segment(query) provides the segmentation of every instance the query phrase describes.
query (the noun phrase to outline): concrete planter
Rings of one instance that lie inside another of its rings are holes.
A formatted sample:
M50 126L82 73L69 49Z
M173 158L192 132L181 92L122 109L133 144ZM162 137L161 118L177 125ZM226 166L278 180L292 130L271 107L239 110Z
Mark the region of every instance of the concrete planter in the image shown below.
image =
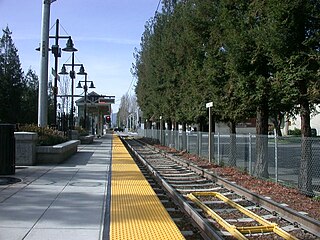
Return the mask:
M37 158L36 162L41 164L46 163L44 164L60 163L67 159L68 158L72 155L77 152L77 147L80 143L80 141L78 140L70 140L70 141L52 146L37 146L36 148Z
M27 166L34 165L36 161L36 144L38 137L37 133L31 132L16 132L14 133L16 146L15 147L15 153L16 159L15 161L17 166L22 166L20 165Z
M31 132L15 132L15 145L16 143L15 152L16 157L15 161L17 166L27 166L34 165L40 163L40 164L44 163L49 164L53 163L54 164L59 163L65 160L75 153L77 152L77 147L81 142L78 140L71 140L64 143L59 144L52 146L36 146L38 138L37 133Z
M86 136L80 136L79 139L81 142L81 144L89 144L93 143L94 137L94 135L88 135Z
M79 132L76 130L70 130L69 133L69 139L74 140L78 140L79 138Z

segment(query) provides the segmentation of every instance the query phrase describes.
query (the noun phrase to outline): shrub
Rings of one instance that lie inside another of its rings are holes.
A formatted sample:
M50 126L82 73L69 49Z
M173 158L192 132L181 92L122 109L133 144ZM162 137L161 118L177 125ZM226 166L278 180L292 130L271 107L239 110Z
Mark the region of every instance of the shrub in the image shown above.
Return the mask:
M67 139L63 134L63 133L58 131L51 128L47 128L39 127L35 125L26 125L19 127L18 131L35 132L38 134L38 140L37 145L43 146L47 146L59 144L67 141Z
M301 130L296 128L293 130L289 130L288 133L289 135L300 136L301 136Z
M84 128L80 127L76 127L75 130L77 130L79 134L79 136L85 136L90 135L88 133Z

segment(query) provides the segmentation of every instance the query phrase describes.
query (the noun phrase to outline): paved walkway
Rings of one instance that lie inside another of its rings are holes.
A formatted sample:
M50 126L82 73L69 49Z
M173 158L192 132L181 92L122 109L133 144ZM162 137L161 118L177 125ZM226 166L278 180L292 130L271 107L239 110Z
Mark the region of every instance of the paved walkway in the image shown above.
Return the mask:
M75 240L89 240L102 239L103 231L108 232L108 229L104 229L105 218L108 222L108 216L105 216L105 210L109 203L107 198L110 173L111 151L112 135L106 135L102 138L96 139L94 144L88 145L80 145L76 154L62 164L55 165L32 166L24 168L18 168L14 176L23 179L21 183L0 186L0 240L58 240L62 239Z

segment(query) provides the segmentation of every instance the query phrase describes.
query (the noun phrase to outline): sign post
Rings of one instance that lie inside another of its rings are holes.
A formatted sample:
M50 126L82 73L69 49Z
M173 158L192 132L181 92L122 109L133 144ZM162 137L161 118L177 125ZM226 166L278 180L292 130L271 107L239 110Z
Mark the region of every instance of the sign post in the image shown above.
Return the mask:
M210 103L206 103L206 108L210 109L209 110L209 127L208 144L208 154L209 162L211 162L212 154L212 135L211 137L212 133L212 122L211 109L213 106L213 102L208 102Z

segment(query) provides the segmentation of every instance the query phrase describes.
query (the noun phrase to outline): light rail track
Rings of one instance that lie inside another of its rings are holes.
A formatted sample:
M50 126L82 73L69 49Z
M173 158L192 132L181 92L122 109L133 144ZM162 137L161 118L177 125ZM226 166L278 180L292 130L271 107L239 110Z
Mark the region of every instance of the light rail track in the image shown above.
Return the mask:
M187 214L191 217L193 222L200 230L204 239L311 239L320 239L320 222L286 207L266 198L253 193L237 185L222 178L215 176L214 173L195 165L176 156L161 151L136 139L129 137L122 137L123 141L135 159L138 159L144 167L155 179L170 196L177 205Z

